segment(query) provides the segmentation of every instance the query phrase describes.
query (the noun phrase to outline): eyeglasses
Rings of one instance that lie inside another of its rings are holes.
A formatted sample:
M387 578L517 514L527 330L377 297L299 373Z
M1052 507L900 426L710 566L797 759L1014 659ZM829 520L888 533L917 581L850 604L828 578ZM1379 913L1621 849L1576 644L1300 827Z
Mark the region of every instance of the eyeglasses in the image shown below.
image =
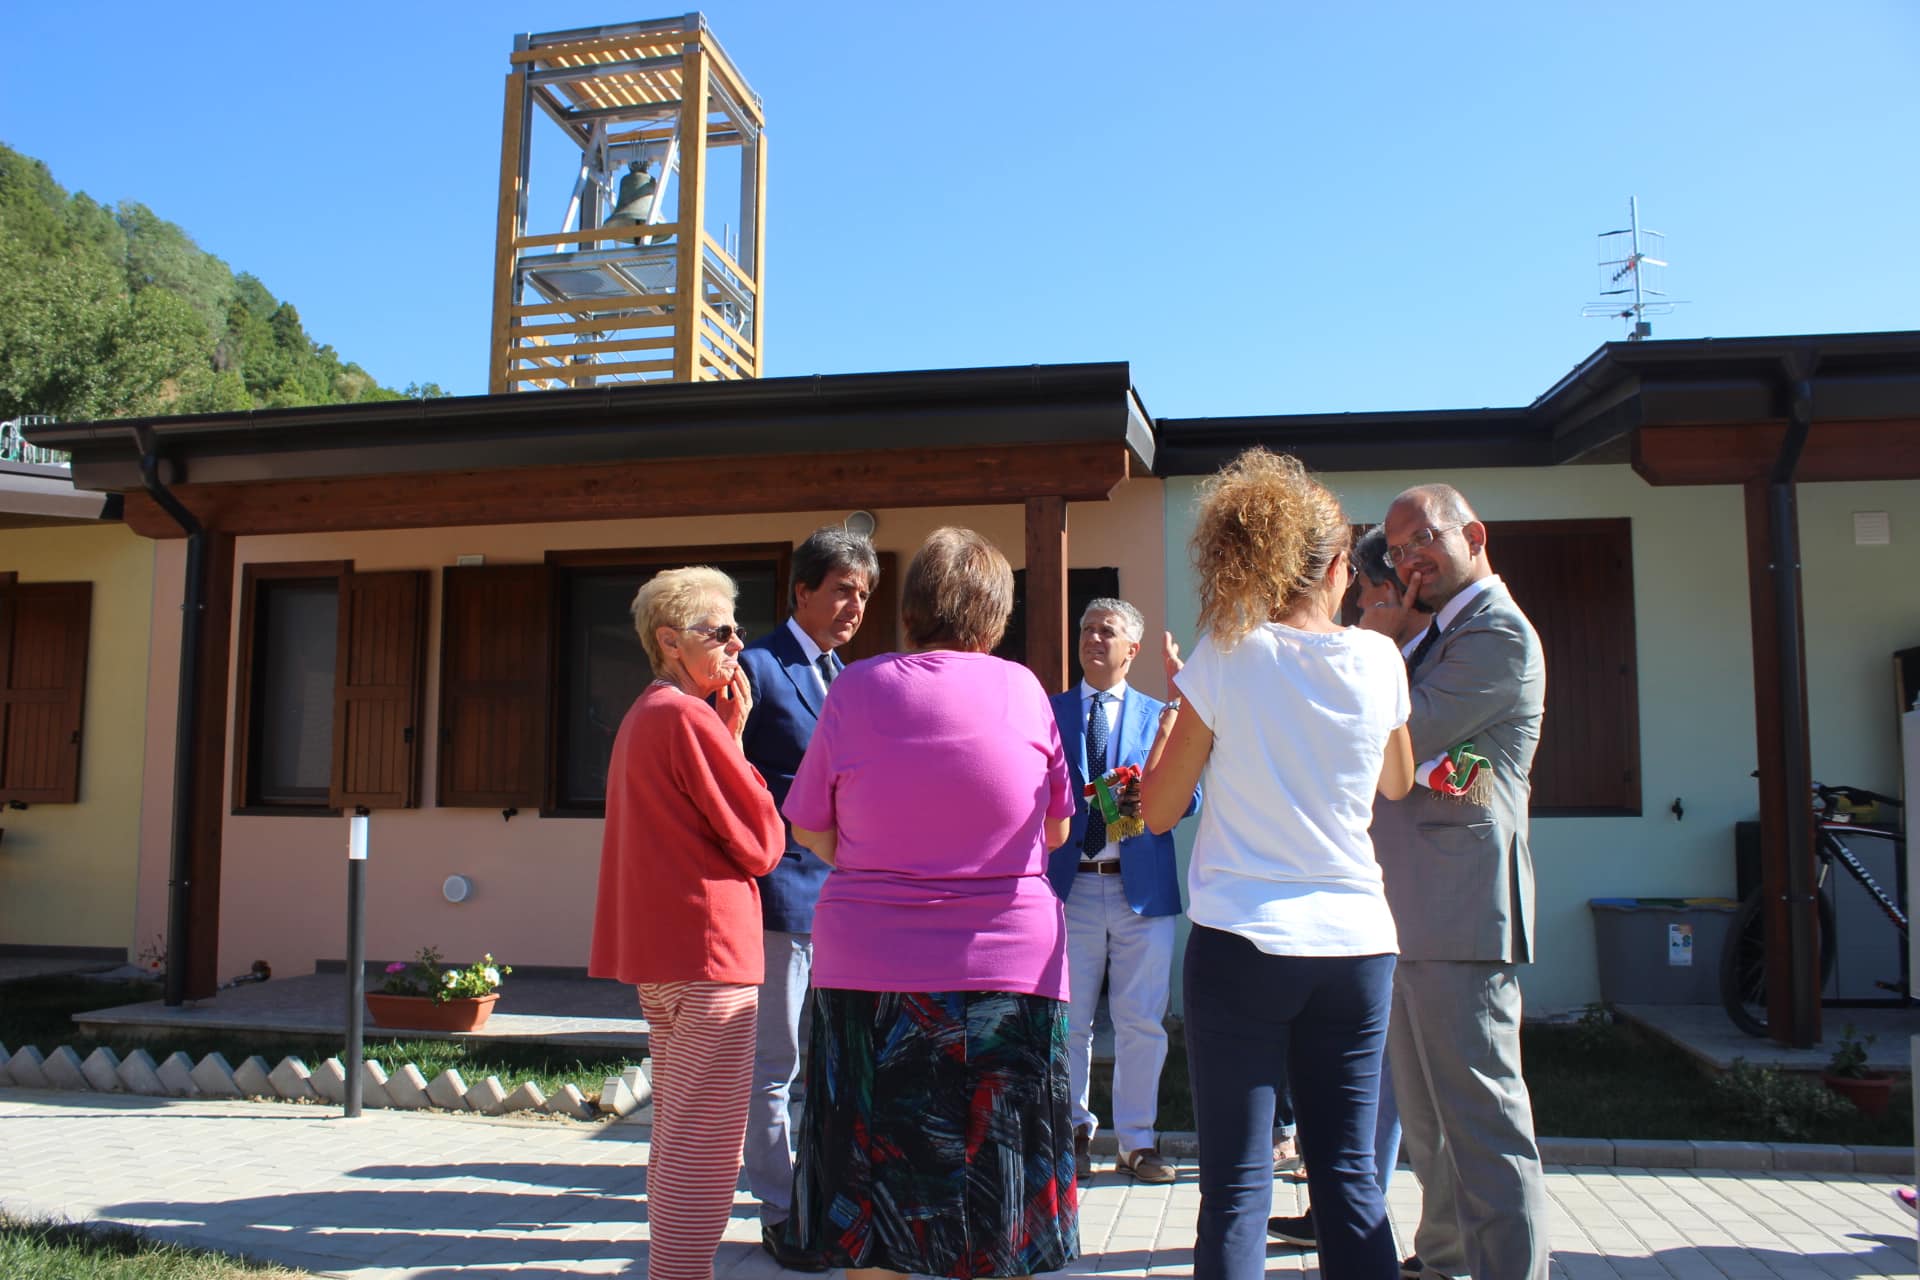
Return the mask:
M1383 556L1389 567L1397 567L1416 550L1429 546L1442 534L1463 528L1466 522L1459 522L1441 527L1429 526L1421 529L1405 542L1385 549Z
M715 626L697 625L680 628L681 631L699 634L713 641L716 645L725 646L737 638L744 643L746 639L744 630L735 624L721 624Z

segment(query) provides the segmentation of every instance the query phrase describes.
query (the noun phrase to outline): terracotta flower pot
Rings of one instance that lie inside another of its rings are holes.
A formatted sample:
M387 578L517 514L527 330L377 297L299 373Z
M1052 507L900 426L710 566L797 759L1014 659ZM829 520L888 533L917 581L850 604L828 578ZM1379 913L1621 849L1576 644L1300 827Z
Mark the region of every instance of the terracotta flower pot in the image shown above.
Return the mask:
M1822 1080L1827 1087L1850 1102L1866 1116L1877 1117L1885 1113L1890 1104L1893 1076L1886 1074L1877 1074L1861 1077L1846 1077L1823 1072Z
M438 1002L428 997L370 993L365 996L368 1011L376 1025L388 1028L451 1032L472 1032L484 1025L499 997L498 992L476 997L460 997Z

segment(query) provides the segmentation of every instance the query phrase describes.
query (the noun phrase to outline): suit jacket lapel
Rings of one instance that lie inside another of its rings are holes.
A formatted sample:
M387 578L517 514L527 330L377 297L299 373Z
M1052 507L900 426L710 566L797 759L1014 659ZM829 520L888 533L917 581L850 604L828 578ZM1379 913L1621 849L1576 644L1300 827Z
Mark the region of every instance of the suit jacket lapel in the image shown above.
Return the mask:
M790 629L783 620L776 634L775 643L787 674L802 702L817 719L821 711L823 698L819 679L815 669L806 659L805 655Z
M1083 787L1087 780L1085 773L1085 723L1080 696L1077 685L1061 696L1069 701L1070 711L1065 717L1062 746L1077 788Z
M1503 584L1495 583L1479 593L1473 600L1469 602L1441 633L1429 651L1423 658L1418 669L1429 667L1438 658L1438 652L1463 625L1491 606L1497 594L1504 599L1505 595Z

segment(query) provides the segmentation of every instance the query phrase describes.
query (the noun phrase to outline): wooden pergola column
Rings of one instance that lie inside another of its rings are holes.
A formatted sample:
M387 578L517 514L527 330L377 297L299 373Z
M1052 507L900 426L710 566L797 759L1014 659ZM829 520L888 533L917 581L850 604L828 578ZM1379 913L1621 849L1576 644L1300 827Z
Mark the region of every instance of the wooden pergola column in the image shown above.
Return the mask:
M1025 500L1026 629L1026 661L1050 696L1067 688L1068 601L1067 588L1067 503L1064 497L1035 497Z

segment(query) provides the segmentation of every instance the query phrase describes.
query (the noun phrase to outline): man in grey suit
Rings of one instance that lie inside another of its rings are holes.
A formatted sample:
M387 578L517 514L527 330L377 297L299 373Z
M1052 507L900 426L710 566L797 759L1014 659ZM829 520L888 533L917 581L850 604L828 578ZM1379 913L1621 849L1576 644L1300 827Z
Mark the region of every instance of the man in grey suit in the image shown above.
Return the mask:
M1548 1215L1528 1093L1521 1072L1519 967L1533 959L1534 881L1528 845L1529 775L1544 712L1545 670L1538 636L1489 564L1487 531L1457 490L1438 484L1411 488L1394 500L1385 523L1389 561L1407 587L1402 609L1371 609L1361 624L1391 634L1401 613L1416 601L1435 615L1426 635L1408 656L1412 700L1410 727L1419 780L1427 784L1443 756L1466 743L1489 761L1493 788L1485 804L1419 786L1403 800L1377 802L1372 833L1400 940L1387 1050L1403 1122L1405 1151L1423 1189L1423 1213L1406 1273L1430 1277L1469 1274L1479 1280L1546 1280Z

